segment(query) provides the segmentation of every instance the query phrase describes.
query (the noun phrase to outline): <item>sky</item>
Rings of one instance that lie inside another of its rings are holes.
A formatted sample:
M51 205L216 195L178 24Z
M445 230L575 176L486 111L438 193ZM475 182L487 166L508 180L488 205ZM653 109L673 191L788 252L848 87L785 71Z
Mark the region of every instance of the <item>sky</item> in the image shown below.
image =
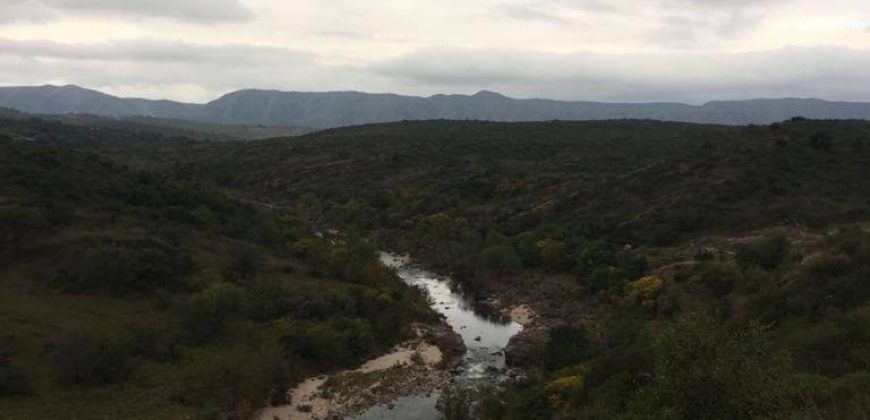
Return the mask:
M236 89L254 88L307 91L355 90L429 96L441 93L471 94L486 89L515 97L620 102L676 101L694 103L719 100L767 97L816 97L829 100L870 101L870 0L124 0L0 0L0 85L75 84L118 95L205 102Z

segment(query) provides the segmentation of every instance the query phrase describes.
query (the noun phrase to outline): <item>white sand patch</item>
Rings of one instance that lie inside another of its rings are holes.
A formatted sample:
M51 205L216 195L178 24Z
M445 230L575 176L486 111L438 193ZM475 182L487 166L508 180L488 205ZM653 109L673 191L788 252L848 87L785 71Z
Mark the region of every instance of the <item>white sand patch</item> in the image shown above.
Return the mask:
M442 360L442 353L438 347L425 343L421 343L414 347L407 347L401 346L396 348L390 353L366 362L363 366L356 370L356 372L365 373L388 369L397 365L404 366L414 364L414 354L419 353L422 360L426 365L431 367L436 365Z
M260 416L260 420L273 420L277 419L286 420L309 420L323 418L335 407L332 401L321 396L320 390L328 378L324 377L310 378L304 381L288 393L291 404L289 405L277 407L268 407L264 409ZM303 411L299 409L302 407L310 407L310 411Z
M510 309L509 314L511 320L521 325L526 326L530 325L533 321L536 316L535 312L527 305L523 304L514 307Z
M329 413L339 411L342 407L341 396L335 395L328 398L323 396L322 389L328 378L327 376L307 379L288 392L290 405L264 408L259 417L260 420L315 420L325 418ZM415 364L414 355L419 353L420 359L430 370L442 361L443 355L439 347L423 342L419 342L396 347L389 353L368 361L359 368L337 373L332 376L339 376L351 373L369 373L389 369L395 366L411 366ZM305 410L299 410L303 406Z

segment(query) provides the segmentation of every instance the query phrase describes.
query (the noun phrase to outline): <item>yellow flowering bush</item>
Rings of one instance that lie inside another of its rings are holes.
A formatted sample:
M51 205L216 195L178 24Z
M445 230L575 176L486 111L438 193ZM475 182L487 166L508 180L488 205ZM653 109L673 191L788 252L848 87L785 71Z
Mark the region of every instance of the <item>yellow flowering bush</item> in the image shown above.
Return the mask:
M639 303L643 308L654 308L656 298L663 288L663 283L662 279L654 275L649 275L628 284L627 289L627 300L629 304L634 304Z

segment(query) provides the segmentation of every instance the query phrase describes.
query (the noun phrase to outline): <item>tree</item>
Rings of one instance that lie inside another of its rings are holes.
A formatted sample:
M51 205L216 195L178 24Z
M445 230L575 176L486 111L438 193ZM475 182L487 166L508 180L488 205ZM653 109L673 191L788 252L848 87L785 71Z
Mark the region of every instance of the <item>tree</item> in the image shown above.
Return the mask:
M655 366L652 380L629 405L629 410L639 418L698 419L722 419L775 418L783 408L782 383L789 369L789 360L785 354L773 351L761 327L756 324L743 329L731 330L721 327L707 316L694 316L672 324L654 341Z
M536 242L538 253L540 256L541 262L545 268L555 272L564 270L568 266L567 252L567 248L564 242L551 239L547 239Z
M569 366L576 365L588 360L592 357L593 353L592 344L588 337L588 333L583 326L562 325L553 328L550 332L548 341L545 348L544 362L547 369L552 371Z
M226 283L213 283L204 290L190 297L180 311L181 323L188 333L191 340L198 343L207 341L216 335L221 329L227 320L235 314L241 307L244 290L232 284Z
M508 245L498 245L485 248L480 255L481 263L488 268L502 274L509 271L522 269L522 261L514 248Z

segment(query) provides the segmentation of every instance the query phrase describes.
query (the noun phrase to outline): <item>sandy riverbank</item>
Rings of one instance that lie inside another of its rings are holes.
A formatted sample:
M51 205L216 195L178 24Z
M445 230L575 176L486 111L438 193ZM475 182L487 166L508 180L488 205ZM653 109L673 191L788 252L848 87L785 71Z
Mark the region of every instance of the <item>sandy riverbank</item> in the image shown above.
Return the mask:
M374 405L390 401L401 396L427 393L443 385L450 377L449 369L454 363L448 360L456 357L457 349L442 349L433 343L443 343L452 341L438 338L447 334L455 334L447 327L419 327L417 339L398 345L388 353L368 361L357 369L343 371L332 375L309 378L287 392L289 405L265 408L259 416L259 420L312 420L325 419L335 415L351 415Z

